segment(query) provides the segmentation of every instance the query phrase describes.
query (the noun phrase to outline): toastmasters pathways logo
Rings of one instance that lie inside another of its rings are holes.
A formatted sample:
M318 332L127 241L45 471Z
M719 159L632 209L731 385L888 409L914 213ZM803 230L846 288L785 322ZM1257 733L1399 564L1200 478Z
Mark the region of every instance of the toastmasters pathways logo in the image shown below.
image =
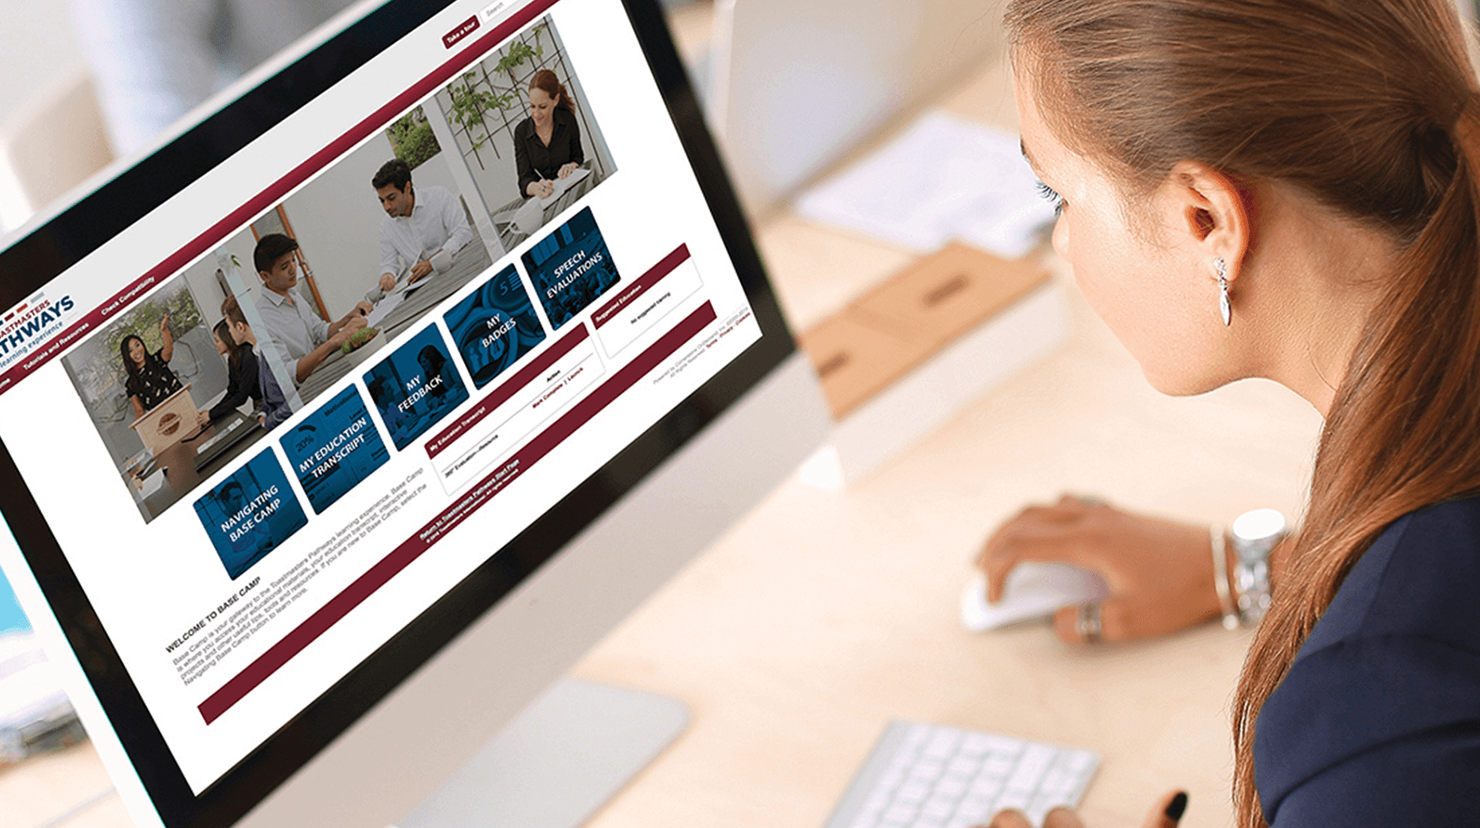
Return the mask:
M0 318L0 368L7 367L32 351L35 347L62 330L67 316L74 310L74 302L69 294L53 300L43 292L34 296Z

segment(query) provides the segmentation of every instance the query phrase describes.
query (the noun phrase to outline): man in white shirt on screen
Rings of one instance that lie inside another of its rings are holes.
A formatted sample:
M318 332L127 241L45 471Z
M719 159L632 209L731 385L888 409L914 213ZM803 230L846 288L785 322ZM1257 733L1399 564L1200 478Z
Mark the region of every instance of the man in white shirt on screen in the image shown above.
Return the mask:
M367 298L376 301L404 280L410 286L433 274L445 272L452 265L455 254L471 240L473 234L460 200L444 188L432 185L417 189L412 183L410 166L402 159L393 159L382 166L371 181L387 217L380 224L381 274L377 290L367 294Z

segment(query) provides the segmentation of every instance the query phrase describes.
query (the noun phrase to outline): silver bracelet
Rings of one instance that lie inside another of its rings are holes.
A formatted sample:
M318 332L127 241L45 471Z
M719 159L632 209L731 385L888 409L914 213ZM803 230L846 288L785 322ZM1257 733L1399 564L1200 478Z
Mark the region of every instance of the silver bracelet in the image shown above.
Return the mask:
M1231 593L1227 564L1224 526L1215 524L1210 529L1210 543L1213 561L1215 587L1218 595L1221 611L1222 623L1225 629L1232 630L1240 625L1240 616Z
M1257 625L1269 608L1272 599L1269 569L1269 558L1272 551L1288 531L1284 516L1275 509L1258 509L1240 515L1231 526L1232 541L1237 557L1234 573L1234 584L1240 622L1247 627Z

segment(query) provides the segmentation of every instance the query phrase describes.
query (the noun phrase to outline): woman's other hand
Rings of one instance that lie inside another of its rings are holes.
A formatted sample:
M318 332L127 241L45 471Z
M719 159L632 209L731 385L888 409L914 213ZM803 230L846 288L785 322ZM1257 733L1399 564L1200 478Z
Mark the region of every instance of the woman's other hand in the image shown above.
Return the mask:
M568 162L560 167L558 173L558 178L564 179L570 176L577 169L579 165L573 162Z
M1186 809L1188 798L1186 792L1176 791L1164 795L1152 809L1143 823L1142 828L1176 828ZM1041 828L1085 828L1084 824L1074 812L1069 809L1060 807L1048 812ZM1008 810L997 814L985 828L1033 828L1032 824L1020 811Z
M1220 609L1215 587L1208 529L1129 513L1097 501L1066 495L1053 505L1030 506L1002 525L986 543L976 562L986 575L988 601L1000 601L1007 576L1019 561L1061 562L1096 571L1107 579L1111 595L1101 603L1102 639L1109 641L1160 636L1198 624L1218 616ZM1077 606L1069 606L1055 613L1055 632L1065 642L1078 643L1081 635L1076 630Z

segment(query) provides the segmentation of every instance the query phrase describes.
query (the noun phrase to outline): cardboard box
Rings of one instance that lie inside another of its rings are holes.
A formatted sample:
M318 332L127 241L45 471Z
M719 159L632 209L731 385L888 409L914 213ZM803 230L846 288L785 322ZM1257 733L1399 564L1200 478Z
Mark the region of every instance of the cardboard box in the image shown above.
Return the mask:
M839 312L801 335L800 345L812 359L837 423L833 442L844 481L857 480L944 423L958 410L1000 382L1053 350L1067 335L1066 311L1047 271L1032 263L1006 260L961 244L954 244L891 277Z

